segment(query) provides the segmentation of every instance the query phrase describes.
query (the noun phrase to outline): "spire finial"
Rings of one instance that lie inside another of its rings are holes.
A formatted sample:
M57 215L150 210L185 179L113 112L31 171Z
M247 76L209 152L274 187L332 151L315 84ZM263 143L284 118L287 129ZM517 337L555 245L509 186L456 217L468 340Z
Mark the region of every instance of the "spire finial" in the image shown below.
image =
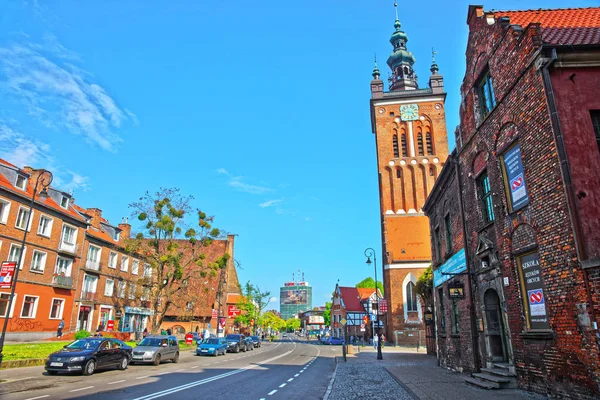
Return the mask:
M432 46L432 64L430 70L433 73L431 74L436 74L439 70L439 68L435 60L435 54L437 54L437 53Z
M437 53L432 46L432 63L435 63L435 54L437 54Z
M372 75L375 80L379 79L380 75L380 72L377 65L376 57L376 53L374 53L374 68L372 74Z
M398 20L399 20L398 16L397 1L395 0L394 4L395 10L395 19Z

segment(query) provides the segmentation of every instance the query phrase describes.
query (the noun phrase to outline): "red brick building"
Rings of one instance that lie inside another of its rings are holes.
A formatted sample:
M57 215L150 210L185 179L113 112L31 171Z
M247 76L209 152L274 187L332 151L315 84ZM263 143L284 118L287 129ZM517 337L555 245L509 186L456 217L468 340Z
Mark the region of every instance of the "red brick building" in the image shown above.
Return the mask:
M395 28L390 40L393 50L387 62L393 75L389 78L389 91L385 92L377 64L373 72L370 107L372 131L375 135L380 198L380 205L384 293L389 307L385 319L384 330L388 339L399 344L412 344L412 339L424 334L424 324L420 301L414 290L418 279L431 263L431 254L428 220L421 209L448 155L448 149L445 116L445 97L443 78L435 61L431 64L428 88L419 88L416 73L413 68L416 59L407 47L408 36L402 31L400 22L396 15Z
M600 397L600 355L598 334L600 287L599 237L600 149L600 8L485 12L481 6L470 6L468 13L469 37L466 54L467 68L461 88L460 128L456 135L458 171L453 184L461 187L431 198L426 207L430 213L432 229L436 223L444 230L446 210L444 204L460 193L464 224L465 275L449 275L465 284L465 297L459 303L458 329L453 340L437 336L444 365L484 371L485 375L477 375L478 381L494 386L488 375L514 373L519 387L556 397L590 399ZM450 324L447 299L448 285L437 280L436 309L438 329L444 314ZM460 219L452 216L461 209L449 207L450 225L454 236L461 235ZM433 254L450 254L443 240L432 235ZM471 324L466 322L460 305L470 303L473 311ZM436 267L450 271L443 257ZM467 359L469 346L473 346L473 362ZM453 239L453 252L460 247L460 240Z

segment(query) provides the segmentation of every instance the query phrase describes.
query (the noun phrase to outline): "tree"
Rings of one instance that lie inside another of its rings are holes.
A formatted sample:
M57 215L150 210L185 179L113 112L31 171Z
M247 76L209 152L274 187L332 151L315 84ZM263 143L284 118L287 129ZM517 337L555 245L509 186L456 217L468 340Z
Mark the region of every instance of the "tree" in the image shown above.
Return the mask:
M279 316L277 315L275 311L268 311L261 317L261 325L263 329L271 328L276 331L279 331L286 326L286 322Z
M254 326L260 326L260 320L265 306L267 305L271 295L270 291L263 292L258 286L251 284L249 280L242 289L241 287L242 297L237 307L243 312L235 318L235 322L248 326L252 325L252 320L254 320Z
M422 300L424 305L428 308L433 306L433 278L432 269L430 265L419 278L417 283L415 286L415 292L420 296Z
M326 302L325 307L326 305L326 309L323 314L325 327L326 326L330 326L331 318L331 310L332 302Z
M299 319L295 318L292 317L285 321L285 326L287 331L296 331L300 328L301 324L301 322Z
M154 194L147 192L137 201L129 205L137 219L145 224L141 232L127 242L127 251L141 255L152 269L152 278L142 278L142 283L146 288L146 295L155 311L151 319L152 332L158 332L165 315L174 305L182 302L181 295L186 283L209 276L216 277L221 269L225 268L230 257L226 252L213 261L207 260L205 251L220 234L219 229L212 227L214 217L208 216L200 210L196 210L196 228L186 226L186 216L189 220L193 216L190 203L193 197L181 195L178 188L162 188Z
M356 288L375 288L375 282L373 278L369 277L367 277L356 285ZM381 294L383 297L384 290L383 285L384 284L380 281L377 282L377 287L378 287Z

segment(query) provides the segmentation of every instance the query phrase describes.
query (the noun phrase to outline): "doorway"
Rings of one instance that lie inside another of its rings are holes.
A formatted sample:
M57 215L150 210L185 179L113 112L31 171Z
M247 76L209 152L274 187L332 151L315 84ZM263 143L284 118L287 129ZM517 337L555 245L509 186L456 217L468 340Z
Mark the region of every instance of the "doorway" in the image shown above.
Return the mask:
M77 329L75 330L85 330L90 331L90 323L89 319L91 311L91 307L89 306L80 306L79 313L77 321Z
M499 297L496 291L492 289L488 289L484 295L484 303L487 329L486 333L488 344L488 348L489 354L493 362L502 362L507 361L507 358L505 342L505 335Z

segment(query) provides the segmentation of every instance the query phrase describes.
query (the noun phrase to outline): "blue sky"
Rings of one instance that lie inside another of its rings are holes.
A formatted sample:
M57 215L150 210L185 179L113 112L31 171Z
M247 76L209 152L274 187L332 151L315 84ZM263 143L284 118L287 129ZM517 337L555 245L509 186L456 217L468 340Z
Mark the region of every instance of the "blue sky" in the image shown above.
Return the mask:
M47 167L55 171L55 186L72 191L82 207L99 207L114 225L131 213L127 205L148 190L174 186L195 197L194 205L215 217L215 225L236 235L235 257L241 264L240 283L249 280L279 299L279 287L300 269L313 288L313 306L324 304L337 284L352 286L374 272L365 264L364 249L371 246L380 252L379 208L374 137L370 130L369 91L374 52L385 79L394 19L393 1L188 1L0 1L0 156L20 166ZM433 46L447 93L447 128L451 134L458 123L459 87L464 73L468 1L399 2L399 18L409 38L408 47L414 54L421 87L426 87ZM597 0L570 1L485 1L485 10L597 6ZM268 307L278 308L278 301Z

